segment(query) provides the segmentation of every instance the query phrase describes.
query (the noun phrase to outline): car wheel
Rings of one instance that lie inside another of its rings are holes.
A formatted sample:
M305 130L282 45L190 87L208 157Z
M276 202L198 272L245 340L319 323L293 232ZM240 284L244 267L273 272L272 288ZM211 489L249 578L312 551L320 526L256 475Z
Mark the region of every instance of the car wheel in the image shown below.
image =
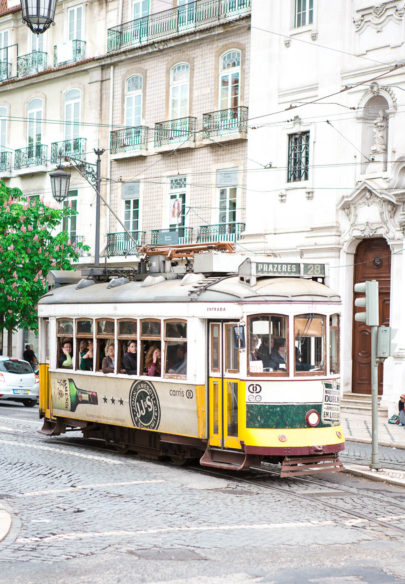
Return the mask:
M29 407L34 407L36 404L36 400L24 400L23 402L24 406Z

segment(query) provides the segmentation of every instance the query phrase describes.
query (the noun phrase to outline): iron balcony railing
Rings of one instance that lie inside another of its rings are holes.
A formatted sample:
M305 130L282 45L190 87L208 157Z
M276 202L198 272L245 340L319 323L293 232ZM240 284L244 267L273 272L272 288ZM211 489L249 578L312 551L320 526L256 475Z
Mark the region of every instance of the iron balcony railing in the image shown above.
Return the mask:
M54 46L54 68L59 66L77 62L85 58L86 46L86 41L78 40L71 40L59 44Z
M12 152L4 151L0 151L0 172L5 173L3 172L8 172L11 170L12 164Z
M73 139L67 140L59 142L53 142L51 145L51 163L56 164L58 161L59 156L71 156L85 160L86 156L86 138L75 138Z
M12 74L12 64L7 62L0 62L0 81L4 81L10 78Z
M106 253L107 257L126 255L134 255L137 251L137 246L141 246L145 245L146 231L130 231L131 235L136 242L136 243L130 238L126 232L111 233L107 233L107 240Z
M107 38L107 52L115 51L120 49L138 45L172 36L184 31L197 29L213 23L249 14L251 6L251 0L196 0L185 5L147 16L108 29Z
M155 124L155 128L154 143L155 147L159 147L165 145L174 143L195 141L196 117L184 117L186 118L181 118L158 123Z
M36 144L27 147L15 150L14 165L15 169L19 169L44 165L46 165L47 161L47 146L40 144Z
M193 242L193 228L180 226L167 229L156 229L151 231L151 244L153 245L174 244L188 244Z
M204 225L200 226L199 241L203 243L208 242L235 242L239 240L242 232L245 230L245 223L235 222L231 222L227 223L223 223L210 225Z
M34 51L34 52L21 56L17 57L17 76L22 77L37 73L43 71L47 68L47 53L40 51Z
M202 133L202 138L208 138L212 136L220 136L235 133L247 133L248 107L243 106L233 108L225 109L205 114L203 114Z
M139 126L130 128L115 130L110 133L110 150L111 154L141 150L147 150L148 132L148 127Z

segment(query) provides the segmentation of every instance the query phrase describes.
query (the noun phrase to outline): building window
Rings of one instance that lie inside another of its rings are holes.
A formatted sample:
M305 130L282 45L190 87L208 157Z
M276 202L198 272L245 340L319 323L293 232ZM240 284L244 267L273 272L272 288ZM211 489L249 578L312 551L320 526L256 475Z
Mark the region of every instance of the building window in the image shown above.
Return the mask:
M142 102L143 80L142 76L138 75L135 75L126 80L125 103L125 125L129 128L140 126L142 122Z
M62 227L64 232L68 233L69 238L73 244L77 242L77 214L75 214L68 217L64 217ZM71 209L77 213L78 202L78 190L73 190L69 191L67 199L63 203L63 208L71 207Z
M81 96L80 91L76 89L69 90L65 94L65 140L71 140L79 137L80 133L80 120L81 100Z
M227 224L228 226L227 232L233 232L237 218L237 192L238 172L237 168L217 170L216 185L219 191L219 215L218 220L220 224Z
M219 89L220 93L219 98L219 106L221 110L226 109L235 108L239 106L240 94L240 81L241 51L234 49L229 51L220 57L220 78Z
M40 146L42 138L42 129L43 107L42 99L36 98L30 101L27 108L28 128L28 138L27 142L29 147Z
M287 180L290 182L303 181L308 180L309 172L309 132L301 132L303 133L290 134L289 137L288 164L288 175Z
M83 20L83 6L76 6L68 10L68 40L82 40Z
M132 5L132 16L133 20L135 20L149 15L149 0L134 0L133 4Z
M34 52L43 52L44 48L44 35L37 35L33 33L31 33L31 51Z
M189 83L190 69L188 63L179 63L172 68L170 74L170 119L175 119L187 117L189 113Z
M8 112L6 107L0 107L0 151L4 151L6 149L7 137L7 122Z
M170 205L169 212L170 221L169 225L171 230L172 229L185 226L185 219L186 215L185 211L186 201L187 177L185 176L170 177L170 182L169 201ZM179 233L180 237L184 235L183 233Z
M294 27L297 28L309 25L313 23L313 0L295 0L295 10Z
M140 181L123 184L122 197L124 200L124 225L129 232L135 232L139 231L139 222L140 216L139 209Z

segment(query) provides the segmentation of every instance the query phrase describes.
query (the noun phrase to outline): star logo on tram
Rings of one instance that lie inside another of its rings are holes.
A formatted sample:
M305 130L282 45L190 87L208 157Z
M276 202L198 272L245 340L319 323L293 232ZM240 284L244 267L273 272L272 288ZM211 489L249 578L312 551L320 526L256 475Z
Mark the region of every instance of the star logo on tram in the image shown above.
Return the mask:
M119 399L119 404L122 405L124 405L124 402L122 398Z
M116 400L115 399L113 396L111 399L111 403L114 405Z
M104 403L108 403L108 399L105 395L103 398Z

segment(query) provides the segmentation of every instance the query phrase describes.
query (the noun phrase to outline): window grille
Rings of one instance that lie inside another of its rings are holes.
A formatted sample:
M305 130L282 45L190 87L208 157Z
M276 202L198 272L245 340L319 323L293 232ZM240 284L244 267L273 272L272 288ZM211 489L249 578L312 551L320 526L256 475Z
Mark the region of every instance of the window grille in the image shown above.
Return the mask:
M309 176L309 132L303 132L289 135L288 167L288 174L287 181L291 182L308 180Z

